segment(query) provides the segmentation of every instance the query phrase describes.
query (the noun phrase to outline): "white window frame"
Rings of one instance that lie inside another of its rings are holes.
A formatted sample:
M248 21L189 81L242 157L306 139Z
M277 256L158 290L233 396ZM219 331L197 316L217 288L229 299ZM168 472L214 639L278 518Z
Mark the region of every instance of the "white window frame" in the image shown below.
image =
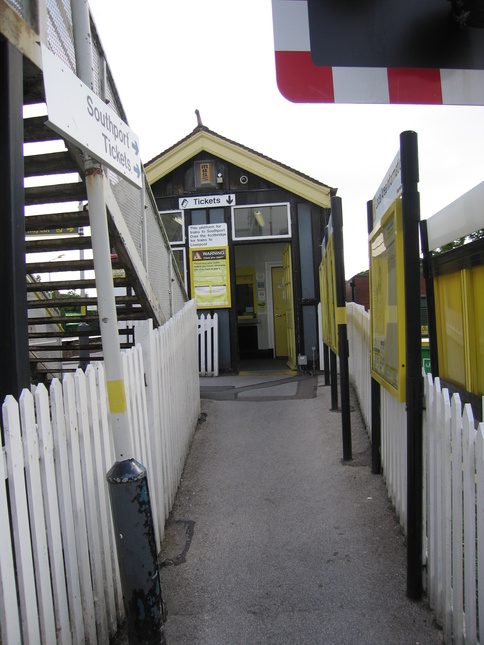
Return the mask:
M278 202L276 203L265 203L257 204L235 205L231 207L231 215L232 237L234 242L243 241L270 240L285 239L290 239L292 236L291 215L290 202ZM252 208L255 209L266 207L274 207L276 206L286 206L287 210L288 226L288 233L283 235L272 235L248 236L240 237L236 236L235 223L235 211L243 208L248 209Z
M187 247L176 244L171 244L171 246L172 252L177 251L177 252L182 251L183 263L184 270L183 273L183 279L186 292L188 293L187 280L187 264L186 259L187 255L186 252L186 248ZM175 262L176 264L176 260L174 258Z
M180 213L182 220L181 227L182 225L182 240L178 240L170 243L171 246L176 246L180 245L185 244L186 240L185 239L185 213L183 209L175 209L171 210L167 210L159 211L160 217L163 222L162 214L169 214Z

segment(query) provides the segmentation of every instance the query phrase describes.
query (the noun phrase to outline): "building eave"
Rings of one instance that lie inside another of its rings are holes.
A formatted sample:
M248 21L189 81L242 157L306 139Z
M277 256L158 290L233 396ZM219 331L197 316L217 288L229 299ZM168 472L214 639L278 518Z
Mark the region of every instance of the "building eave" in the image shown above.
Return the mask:
M148 163L144 168L150 185L155 183L203 151L213 155L225 161L235 165L315 204L324 208L330 208L330 200L334 190L320 183L249 149L221 137L217 136L204 128L197 131Z

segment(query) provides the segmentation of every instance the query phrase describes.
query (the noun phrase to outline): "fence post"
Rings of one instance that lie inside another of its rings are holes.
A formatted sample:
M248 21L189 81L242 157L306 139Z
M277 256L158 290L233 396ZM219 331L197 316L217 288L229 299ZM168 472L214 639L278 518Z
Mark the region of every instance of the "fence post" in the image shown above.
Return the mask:
M200 375L206 375L206 362L205 333L205 315L202 313L198 319L198 337L199 367L199 371Z
M419 177L417 135L414 131L402 132L400 138L401 160L403 229L404 247L406 347L406 390L407 412L407 505L408 509L407 564L407 596L418 601L422 595L422 480L423 439L422 430L423 398L423 385L421 353L420 267L419 240L420 206L418 188Z
M213 316L213 374L216 378L219 374L219 356L218 333L218 315L216 312Z

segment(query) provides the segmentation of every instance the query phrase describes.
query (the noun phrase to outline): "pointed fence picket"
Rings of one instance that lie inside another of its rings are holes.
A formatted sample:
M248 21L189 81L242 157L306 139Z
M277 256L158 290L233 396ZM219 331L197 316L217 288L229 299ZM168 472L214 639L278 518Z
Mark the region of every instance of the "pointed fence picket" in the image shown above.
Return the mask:
M201 376L218 376L219 372L218 355L218 316L216 313L212 315L208 314L202 314L199 318L198 322L199 354L199 372Z
M9 395L2 406L3 432L5 439L0 461L0 642L10 645L108 644L125 618L106 476L114 461L113 439L110 431L104 365L97 363L64 378L62 383L54 378L49 393L43 385L22 392L19 403ZM150 321L140 326L136 346L122 356L131 431L135 456L147 469L157 548L161 546L165 521L171 508L200 410L196 307L192 300L160 329L153 330Z

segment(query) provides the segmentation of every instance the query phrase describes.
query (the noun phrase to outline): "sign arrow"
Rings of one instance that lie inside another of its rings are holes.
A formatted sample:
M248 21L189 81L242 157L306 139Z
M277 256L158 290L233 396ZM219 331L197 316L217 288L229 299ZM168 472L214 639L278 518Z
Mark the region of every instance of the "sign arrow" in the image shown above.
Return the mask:
M135 141L132 143L132 147L134 150L137 157L139 154L139 149L137 141Z
M229 196L226 201L226 203L230 205L230 203L231 205L234 201L231 196Z
M133 169L138 178L140 177L140 169L138 165L136 164Z

